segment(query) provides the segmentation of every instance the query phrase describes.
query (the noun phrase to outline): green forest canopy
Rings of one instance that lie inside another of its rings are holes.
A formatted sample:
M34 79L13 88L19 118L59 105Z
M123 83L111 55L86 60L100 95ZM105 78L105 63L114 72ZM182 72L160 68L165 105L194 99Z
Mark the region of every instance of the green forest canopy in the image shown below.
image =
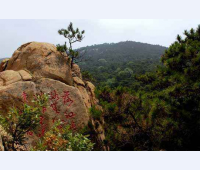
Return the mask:
M84 47L78 50L82 51L80 52L85 52L85 61L79 63L84 75L85 71L89 71L96 80L95 85L107 85L111 87L116 87L120 85L131 87L135 81L134 75L143 74L147 72L151 72L155 70L157 65L161 64L160 60L161 56L167 48L162 46L136 42L130 41L125 42L113 43L109 44L107 43L103 44Z
M143 75L138 75L134 78L141 84L137 91L133 88L129 88L119 87L112 89L108 86L104 87L100 87L97 91L97 95L104 110L102 114L105 120L106 141L111 148L111 150L200 150L200 132L200 77L200 25L196 30L192 29L184 32L184 38L178 35L176 40L165 52L161 59L162 65L157 68L155 72L147 73Z

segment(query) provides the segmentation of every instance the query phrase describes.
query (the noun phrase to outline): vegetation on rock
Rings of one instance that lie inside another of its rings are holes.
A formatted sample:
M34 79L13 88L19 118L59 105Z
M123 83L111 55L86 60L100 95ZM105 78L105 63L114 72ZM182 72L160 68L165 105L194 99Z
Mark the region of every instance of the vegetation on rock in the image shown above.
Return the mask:
M28 136L32 136L39 133L39 126L41 122L42 115L46 109L47 104L49 96L46 94L41 92L40 94L37 94L31 104L27 99L26 93L22 94L24 104L22 108L12 108L9 113L5 116L0 114L0 123L3 128L0 132L4 132L3 137L3 143L6 150L14 150L12 151L21 150L26 150L30 148L30 144L26 141ZM39 135L38 141L39 140L36 144L31 150L50 151L87 151L92 150L94 145L87 137L81 134L73 132L68 125L64 125L59 121L54 124L54 126L48 131L43 131L44 135Z
M61 52L66 52L66 53L71 59L71 67L73 67L73 63L79 60L82 56L81 57L78 51L73 49L72 45L77 42L81 42L83 39L84 38L83 35L85 32L84 30L80 31L79 30L78 28L74 29L72 23L70 23L67 29L62 29L58 30L58 32L59 34L65 36L63 37L68 39L69 47L67 47L67 45L66 41L64 45L62 45L58 44L57 46L57 50Z

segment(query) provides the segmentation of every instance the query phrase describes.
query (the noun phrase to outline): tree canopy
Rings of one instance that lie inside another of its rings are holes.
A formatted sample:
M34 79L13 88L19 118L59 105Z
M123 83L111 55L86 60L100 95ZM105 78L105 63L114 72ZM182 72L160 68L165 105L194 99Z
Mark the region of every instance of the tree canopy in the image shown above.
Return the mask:
M101 87L98 91L98 96L105 111L104 115L107 127L106 128L108 142L113 150L117 149L122 150L126 149L131 150L200 150L200 137L199 133L200 125L200 47L200 26L195 30L185 31L183 39L180 35L177 36L177 40L165 51L161 58L162 64L153 72L147 73L143 75L138 75L135 77L138 82L140 82L138 91L132 88L126 89L123 87L118 87L113 90L109 88Z

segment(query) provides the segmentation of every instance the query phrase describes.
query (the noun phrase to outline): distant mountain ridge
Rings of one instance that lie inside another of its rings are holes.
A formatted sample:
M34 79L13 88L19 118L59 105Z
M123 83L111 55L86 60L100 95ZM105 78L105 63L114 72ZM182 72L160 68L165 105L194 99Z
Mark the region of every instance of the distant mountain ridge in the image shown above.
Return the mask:
M92 56L95 58L103 58L107 57L108 54L109 56L110 57L106 59L110 59L115 58L118 56L122 56L124 57L123 60L128 60L132 58L145 57L146 58L148 52L148 57L153 57L160 58L160 57L167 48L167 47L162 46L158 45L154 45L145 43L130 41L124 41L126 42L112 43L107 43L89 46L83 47L78 50L86 50L87 52L86 56ZM116 56L116 52L118 55Z
M119 75L119 74L123 75L124 71L133 74L131 75L142 74L155 70L156 66L161 64L160 59L163 54L167 48L159 45L152 45L150 44L131 41L124 41L126 42L112 43L106 43L102 44L83 47L78 50L81 51L85 51L85 62L81 62L79 65L83 71L89 71L93 75L95 79L99 82L105 83L107 81L111 82L118 81L115 76ZM132 79L128 81L129 83Z

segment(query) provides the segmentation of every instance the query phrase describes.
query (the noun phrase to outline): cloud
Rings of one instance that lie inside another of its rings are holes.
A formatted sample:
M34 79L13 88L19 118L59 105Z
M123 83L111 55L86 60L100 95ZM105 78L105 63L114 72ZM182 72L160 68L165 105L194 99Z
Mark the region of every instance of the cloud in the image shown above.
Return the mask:
M58 29L67 28L70 21L74 22L74 26L86 31L85 38L81 43L76 43L75 48L89 45L105 43L109 43L129 40L147 43L154 44L159 44L164 46L168 46L173 43L177 35L183 33L184 29L196 28L199 23L199 20L171 20L139 19L124 19L126 20L118 19L114 19L110 20L106 19L106 20L0 20L0 58L11 57L12 53L21 45L24 43L32 41L47 42L55 44L61 43L60 44L64 43L65 39L57 33Z

